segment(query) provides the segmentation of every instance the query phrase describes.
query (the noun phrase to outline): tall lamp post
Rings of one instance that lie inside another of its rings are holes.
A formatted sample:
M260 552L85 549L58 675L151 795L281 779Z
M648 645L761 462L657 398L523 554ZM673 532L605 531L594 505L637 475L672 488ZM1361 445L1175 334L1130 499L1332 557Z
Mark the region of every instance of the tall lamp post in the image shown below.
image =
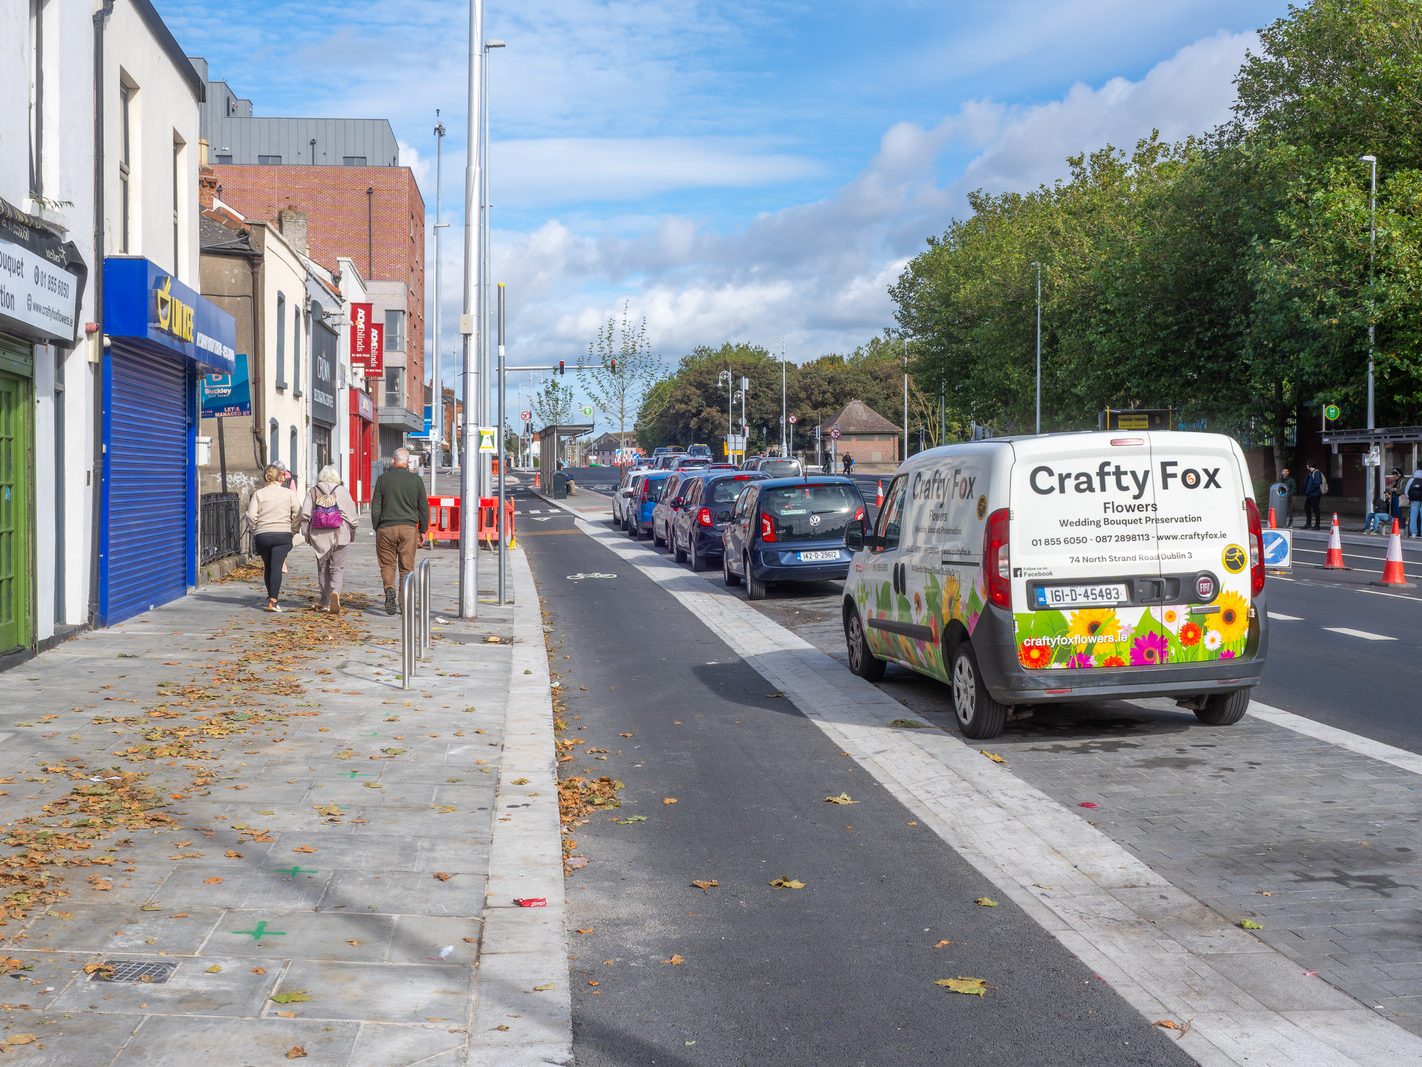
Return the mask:
M442 143L447 131L439 119L440 111L436 109L437 122L433 132L437 142L436 208L434 229L435 260L433 314L433 341L431 374L433 389L432 408L433 412L431 445L433 457L430 476L430 495L437 495L436 486L438 464L443 441L443 416L442 389L440 373L441 279L440 231L447 226L441 219L442 155Z
M1369 154L1359 158L1370 165L1370 188L1369 207L1370 229L1369 264L1367 393L1366 413L1370 453L1374 445L1375 415L1374 396L1375 374L1375 329L1372 286L1374 270L1376 232L1375 222L1377 181L1377 156ZM1368 480L1369 487L1368 508L1378 489L1378 479L1381 469L1381 455Z
M491 338L494 326L490 313L490 283L491 279L489 177L489 54L491 50L505 47L505 41L490 38L482 43L481 92L482 110L480 126L481 144L479 240L480 278L478 325L478 352L479 378L483 385L477 400L476 415L480 426L490 426L490 387L495 379L491 371ZM492 456L480 455L478 459L479 496L492 496L490 477Z
M729 368L718 373L718 385L726 385L728 392L727 429L726 450L728 463L731 455L731 443L733 411L734 377Z
M905 340L903 356L903 395L902 399L903 413L903 449L902 460L907 460L909 452L908 404L909 400L908 345Z
M1036 269L1036 365L1035 434L1041 434L1041 404L1042 382L1041 359L1041 265L1040 261L1035 261L1030 265Z
M464 282L460 330L462 337L462 370L464 405L461 420L466 453L460 476L461 515L473 517L477 503L477 454L469 455L471 443L477 440L475 413L481 391L487 389L487 382L479 373L475 332L481 292L481 262L479 254L480 194L482 189L483 47L483 0L470 0L468 52L467 119L467 156L464 197ZM463 537L460 542L459 613L462 618L475 618L478 604L477 537Z

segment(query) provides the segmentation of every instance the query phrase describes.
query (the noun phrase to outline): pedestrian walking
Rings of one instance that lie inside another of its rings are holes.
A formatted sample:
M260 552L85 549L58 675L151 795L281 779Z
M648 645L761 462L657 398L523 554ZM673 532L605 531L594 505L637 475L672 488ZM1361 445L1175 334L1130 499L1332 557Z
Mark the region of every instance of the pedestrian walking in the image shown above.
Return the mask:
M293 532L297 526L300 512L295 494L281 484L283 471L272 463L263 469L264 486L251 494L247 505L246 522L253 535L253 548L262 560L267 598L266 611L281 612L279 600L284 564L293 544Z
M846 452L842 457L843 474L847 476L851 474L854 462L852 455Z
M376 532L376 552L384 588L386 613L394 616L400 609L397 596L398 580L413 570L418 542L428 529L429 510L424 481L409 469L410 453L404 447L394 450L391 467L381 474L373 489L370 511L371 523Z
M1413 474L1406 482L1402 491L1409 503L1410 511L1408 522L1408 536L1414 538L1422 536L1422 467L1414 470Z
M334 615L340 615L346 547L353 541L359 521L357 506L335 467L327 465L318 472L317 481L306 494L300 511L300 531L315 553L320 596L317 607Z
M1306 474L1303 490L1305 509L1305 529L1321 530L1321 498L1327 491L1327 482L1324 474L1310 460L1306 465Z

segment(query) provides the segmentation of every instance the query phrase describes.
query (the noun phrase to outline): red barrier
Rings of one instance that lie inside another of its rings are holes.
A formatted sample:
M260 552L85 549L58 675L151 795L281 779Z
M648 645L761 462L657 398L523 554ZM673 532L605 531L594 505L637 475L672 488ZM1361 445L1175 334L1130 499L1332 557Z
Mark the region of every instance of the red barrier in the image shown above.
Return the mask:
M458 497L433 497L428 497L429 515L429 525L427 536L431 545L438 541L459 542L461 526L460 501Z
M497 539L500 535L497 522L498 504L497 497L480 498L479 502L477 538L492 548L497 546ZM515 525L514 500L506 497L504 511L504 536L510 540L514 537Z

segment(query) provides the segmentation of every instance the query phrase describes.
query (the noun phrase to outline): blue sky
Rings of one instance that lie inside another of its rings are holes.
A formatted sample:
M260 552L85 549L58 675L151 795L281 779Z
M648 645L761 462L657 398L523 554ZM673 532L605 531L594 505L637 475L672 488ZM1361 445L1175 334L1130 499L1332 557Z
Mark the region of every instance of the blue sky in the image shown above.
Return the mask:
M490 63L494 276L508 284L511 361L532 362L582 354L597 327L627 301L634 316L646 315L652 346L671 363L698 344L759 343L798 360L852 348L893 324L887 287L926 239L965 211L968 190L1029 189L1065 173L1064 156L1109 142L1127 147L1156 127L1170 140L1203 131L1228 116L1234 75L1257 28L1286 13L1284 0L871 0L741 0L485 0L485 33L508 42ZM463 0L239 0L154 0L179 41L264 114L388 117L417 175L434 221L434 108L445 122L444 215L459 234L464 163L466 4ZM445 352L453 351L461 268L458 236L445 241Z

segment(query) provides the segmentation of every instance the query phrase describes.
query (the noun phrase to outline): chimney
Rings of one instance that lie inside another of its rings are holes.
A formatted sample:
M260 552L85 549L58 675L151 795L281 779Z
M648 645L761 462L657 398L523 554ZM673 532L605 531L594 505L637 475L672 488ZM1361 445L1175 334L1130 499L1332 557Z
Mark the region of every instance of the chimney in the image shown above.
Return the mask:
M210 166L202 166L199 171L198 184L200 210L208 210L214 208L217 197L218 183L217 177Z
M307 216L304 212L289 208L279 211L277 220L279 229L289 244L305 256L309 253L307 238Z

